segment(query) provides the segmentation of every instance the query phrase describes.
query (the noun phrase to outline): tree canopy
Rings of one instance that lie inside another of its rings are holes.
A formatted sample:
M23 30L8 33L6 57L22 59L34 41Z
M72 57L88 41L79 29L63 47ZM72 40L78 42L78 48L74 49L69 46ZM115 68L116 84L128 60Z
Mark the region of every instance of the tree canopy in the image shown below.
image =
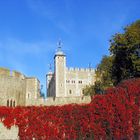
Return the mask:
M130 78L135 77L140 77L140 20L139 20L124 28L124 32L122 33L118 33L113 36L111 40L110 52L114 59L113 58L112 73L112 79L113 79L115 84L118 84L121 80Z
M100 94L104 93L104 89L105 90L109 87L116 85L122 81L123 80L132 78L136 77L140 77L140 20L137 20L137 21L124 28L122 33L117 33L113 36L112 37L110 41L110 46L109 50L110 52L110 56L103 56L102 60L101 61L98 65L96 69L96 80L95 84L85 88L85 95L91 95Z
M102 84L103 89L105 89L110 86L112 86L113 82L111 78L112 65L113 57L111 56L103 56L103 57L100 63L97 67L96 72L96 81L100 81Z
M103 56L102 60L101 61L99 65L98 63L98 65L95 72L96 76L96 80L94 85L86 86L84 90L84 95L92 95L92 96L96 94L103 94L105 89L109 88L107 87L111 87L113 86L113 82L111 78L111 72L113 57L111 56Z

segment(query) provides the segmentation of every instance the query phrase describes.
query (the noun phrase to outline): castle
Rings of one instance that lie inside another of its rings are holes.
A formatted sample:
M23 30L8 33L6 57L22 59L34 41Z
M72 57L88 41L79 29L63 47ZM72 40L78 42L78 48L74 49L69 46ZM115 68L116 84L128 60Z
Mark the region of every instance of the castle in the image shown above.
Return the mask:
M3 106L9 106L11 107L20 106L18 105L23 106L29 105L27 101L31 99L38 99L40 96L40 83L38 79L34 77L27 77L19 72L15 71L11 71L8 69L4 68L0 68L0 105Z
M55 53L54 60L54 73L53 73L50 71L47 75L47 96L50 97L79 97L83 96L83 90L87 85L91 85L94 84L95 80L95 73L94 69L90 68L85 69L75 68L67 68L66 63L66 56L62 50L61 49L61 45L60 43L57 52Z
M92 99L88 96L83 96L83 90L87 85L91 85L94 84L95 80L95 73L94 69L90 68L85 69L75 68L68 68L66 65L66 56L62 50L61 49L61 45L60 43L58 49L55 54L54 59L54 72L50 71L46 76L47 98L45 99L41 97L40 96L40 83L38 79L34 77L28 77L16 71L11 71L7 69L3 68L0 68L0 106L8 106L12 107L19 106L29 106L33 105L37 106L42 105L60 105L74 103L78 103L80 104L85 103L89 103Z

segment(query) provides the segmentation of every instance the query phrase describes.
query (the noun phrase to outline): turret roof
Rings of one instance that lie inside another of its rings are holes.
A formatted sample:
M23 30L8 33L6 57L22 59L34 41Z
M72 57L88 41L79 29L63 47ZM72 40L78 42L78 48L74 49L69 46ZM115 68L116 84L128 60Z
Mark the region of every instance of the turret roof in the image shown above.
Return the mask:
M62 50L62 44L60 40L58 43L58 47L56 52L55 55L56 56L60 55L61 56L65 56L64 52Z

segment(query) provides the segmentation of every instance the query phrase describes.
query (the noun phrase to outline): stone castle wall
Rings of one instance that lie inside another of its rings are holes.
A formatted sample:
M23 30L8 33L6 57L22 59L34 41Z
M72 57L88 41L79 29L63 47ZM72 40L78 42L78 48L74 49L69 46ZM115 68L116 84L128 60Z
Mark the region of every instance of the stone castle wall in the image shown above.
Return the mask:
M0 68L0 75L10 76L10 70L5 68Z
M94 69L90 69L86 68L87 69L80 68L82 69L78 68L66 68L66 95L71 97L75 95L76 96L82 96L83 94L83 89L88 85L94 84L95 80L95 71Z
M40 83L37 78L31 77L27 77L21 73L16 71L11 71L8 69L4 68L0 68L0 106L25 106L26 104L26 99L30 98L33 99L39 98L40 90Z
M54 61L55 65L54 69L55 71L55 96L58 97L65 97L66 89L65 83L66 79L65 75L66 71L65 69L66 67L66 59L65 55L60 53L61 54L57 53L59 54L55 55L55 63Z
M47 85L46 88L47 86L46 92L47 90L47 97L55 97L55 75L53 74L49 80L48 82L49 75L47 78Z
M3 106L9 106L7 105L8 103L10 107L12 101L12 106L20 106L41 105L45 106L44 105L48 106L53 105L61 105L75 103L79 104L88 103L91 101L90 97L85 97L73 95L74 96L58 97L50 97L46 99L40 98L39 97L39 91L40 87L39 82L36 78L31 77L27 77L20 73L21 72L13 71L11 72L10 70L2 68L0 68L0 105ZM55 89L53 85L53 90ZM54 81L53 84L54 86Z
M85 96L81 97L75 96L77 97L49 97L45 99L42 98L38 99L27 99L26 102L26 106L33 106L31 105L36 106L52 106L50 105L55 106L59 105L58 106L66 104L87 104L91 102L91 97L89 96Z
M0 140L19 140L18 134L19 130L18 127L14 126L13 126L9 129L7 129L1 122L0 125Z
M92 68L79 68L73 67L75 68L71 67L67 68L69 67L66 68L67 71L80 72L94 72L96 71Z
M26 78L26 99L34 99L39 98L40 94L39 96L40 92L40 83L37 78L28 77L30 78Z
M54 59L54 72L49 72L47 75L46 79L47 87L47 97L72 97L79 96L77 97L83 96L83 92L84 88L89 85L93 85L95 82L95 70L92 68L68 68L66 64L66 56L63 51L62 52L60 45L59 48L55 54Z
M30 105L39 106L44 106L44 105L48 106L55 105L53 106L57 105L72 104L76 103L77 104L82 104L89 103L91 100L92 99L88 96L84 96L86 97L74 97L68 98L70 97L64 98L57 98L59 97L53 98L52 97L45 99L27 99L26 103L28 103L25 105L32 106ZM17 126L13 126L9 129L7 129L1 122L0 125L0 140L19 140L18 134L19 130L19 128Z
M10 70L4 68L0 68L0 105L8 106L7 105L8 103L10 107L10 104L20 105L24 105L25 103L25 98L23 93L25 93L26 87L25 89L26 85L24 78L25 80L25 76L24 75L20 73L15 71L11 72Z
M65 90L58 91L60 96L62 91L63 98L64 97L69 97L78 96L82 96L83 94L83 90L87 85L91 85L95 83L95 71L94 69L86 68L87 69L79 68L67 68L66 66L65 72L57 72L58 77L64 77L62 78L66 80L65 81L59 80L62 82L58 82L59 88L65 87ZM57 81L56 80L55 82L56 78L54 73L50 75L47 75L47 96L50 97L59 97L57 96L56 95L55 86ZM60 65L57 66L60 67Z

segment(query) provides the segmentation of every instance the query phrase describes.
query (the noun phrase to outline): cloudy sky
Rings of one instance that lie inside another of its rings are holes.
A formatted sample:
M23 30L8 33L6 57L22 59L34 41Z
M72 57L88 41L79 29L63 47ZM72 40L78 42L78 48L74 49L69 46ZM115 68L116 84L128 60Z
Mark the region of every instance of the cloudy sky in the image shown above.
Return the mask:
M112 35L118 32L122 32L123 27L131 23L140 18L140 0L0 0L0 67L4 67L8 68L12 70L16 70L21 72L28 76L36 76L44 86L44 93L45 91L45 76L48 71L48 64L51 63L53 64L53 57L55 52L57 48L57 43L60 38L63 44L63 49L67 55L67 67L88 67L88 64L91 63L94 69L100 61L103 55L109 54L108 47L109 49L109 41Z

